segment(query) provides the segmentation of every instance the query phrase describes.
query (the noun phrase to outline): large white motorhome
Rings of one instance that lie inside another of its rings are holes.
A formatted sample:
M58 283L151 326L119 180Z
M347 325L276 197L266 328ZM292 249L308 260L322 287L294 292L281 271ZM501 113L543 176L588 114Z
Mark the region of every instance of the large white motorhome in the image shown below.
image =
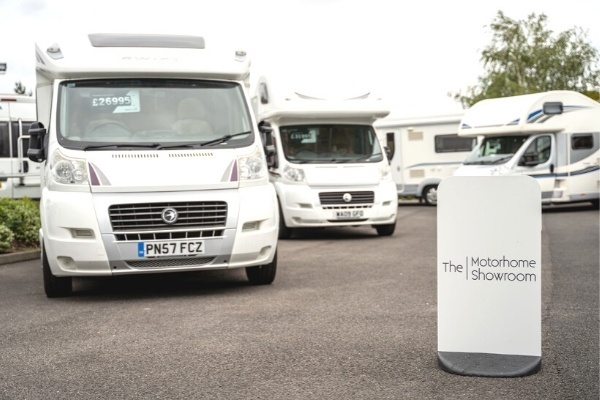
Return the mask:
M395 229L398 201L387 158L374 130L373 122L389 113L379 99L372 99L368 93L351 99L316 98L307 93L292 91L285 93L281 86L273 88L264 77L259 80L253 102L260 123L266 130L264 140L269 150L267 154L270 176L278 197L280 213L279 238L290 238L296 229L341 226L372 226L380 236L392 235Z
M392 175L397 188L398 198L403 199L417 198L426 205L437 206L437 188L442 179L451 176L473 149L476 144L477 138L471 138L459 137L457 133L462 114L445 115L396 119L382 119L376 122L375 126L381 138L389 149Z
M202 37L179 35L91 34L69 40L36 44L37 103L38 121L30 130L29 159L42 163L41 231L40 236L44 285L48 297L71 294L73 277L175 272L245 267L250 284L270 284L275 276L278 223L277 202L273 186L269 183L265 155L248 97L250 60L244 51L224 51L207 48Z
M22 95L10 95L0 94L0 197L17 198L26 197L39 200L41 194L40 185L40 164L30 162L27 158L27 151L29 143L28 131L30 126L36 119L36 106L34 97Z
M467 110L461 122L458 134L465 137L484 136L483 140L455 173L460 176L479 175L495 176L504 175L528 175L536 179L541 187L543 204L557 204L579 202L591 202L598 206L600 182L600 103L580 93L569 91L550 91L546 92L480 101Z

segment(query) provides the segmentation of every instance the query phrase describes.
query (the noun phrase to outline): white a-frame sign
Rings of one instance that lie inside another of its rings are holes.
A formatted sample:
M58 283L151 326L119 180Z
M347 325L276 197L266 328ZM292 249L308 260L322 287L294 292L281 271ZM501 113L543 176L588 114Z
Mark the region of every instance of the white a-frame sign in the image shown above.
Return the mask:
M443 179L438 189L438 249L437 266L438 288L438 358L441 368L449 372L464 375L510 377L527 375L537 372L541 364L541 189L535 179L527 176L456 177Z

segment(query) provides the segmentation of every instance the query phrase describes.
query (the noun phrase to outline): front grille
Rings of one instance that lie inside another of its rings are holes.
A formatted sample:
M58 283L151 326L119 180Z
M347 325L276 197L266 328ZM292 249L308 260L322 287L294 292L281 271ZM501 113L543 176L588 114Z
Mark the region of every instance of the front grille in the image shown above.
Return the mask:
M319 198L322 205L332 205L336 204L341 205L370 204L374 203L374 191L342 191L340 192L323 192L319 193ZM351 197L351 201L344 201L344 195L348 193Z
M171 259L164 259L160 258L148 259L136 261L126 261L127 265L136 268L171 268L206 265L214 261L216 257L185 257L187 258Z
M143 231L162 230L177 231L207 228L225 228L227 216L227 203L220 201L204 201L202 202L169 202L145 204L147 203L113 205L109 207L109 215L113 232L133 233ZM175 209L179 215L176 223L168 224L162 220L162 211L169 207Z
M165 240L177 240L188 239L207 238L224 237L224 229L207 229L209 230L187 231L162 231L126 233L121 233L115 234L115 239L120 242L133 241Z
M338 205L334 205L330 206L323 206L322 208L325 210L344 210L365 209L369 209L373 207L373 205L356 205L352 206Z

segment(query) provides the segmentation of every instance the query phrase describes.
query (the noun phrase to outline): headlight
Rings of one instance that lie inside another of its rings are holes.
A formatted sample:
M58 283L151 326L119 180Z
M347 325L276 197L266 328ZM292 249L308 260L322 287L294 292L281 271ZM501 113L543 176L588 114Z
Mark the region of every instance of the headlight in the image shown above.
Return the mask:
M300 182L304 181L305 177L304 172L302 169L294 168L286 165L283 170L283 175L289 180L295 182Z
M54 152L50 161L50 170L53 180L58 183L65 184L88 184L88 177L85 160L68 158L62 155L58 150Z
M266 177L267 168L266 163L263 156L261 152L257 150L255 153L249 156L240 157L238 160L240 181L261 179Z

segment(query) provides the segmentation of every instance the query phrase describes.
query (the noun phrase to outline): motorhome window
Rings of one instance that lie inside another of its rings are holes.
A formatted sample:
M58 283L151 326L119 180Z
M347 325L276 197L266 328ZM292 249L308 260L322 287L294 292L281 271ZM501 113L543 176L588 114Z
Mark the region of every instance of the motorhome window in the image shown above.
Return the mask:
M476 138L460 137L456 134L448 134L444 135L436 135L434 139L435 143L435 152L437 153L460 152L471 151L476 144Z
M394 132L389 132L386 134L386 138L387 146L390 152L390 161L392 160L395 154L395 145Z
M534 166L545 163L549 160L551 152L551 147L552 141L550 136L541 136L532 141L523 154L523 155L519 161L519 165L526 166Z
M317 163L364 162L375 162L383 160L382 150L372 127L367 125L354 125L321 124L317 125L300 125L280 127L281 142L286 159L291 162L300 163L312 162Z
M236 136L217 145L221 147L242 147L252 143L254 135L249 112L241 85L229 82L194 80L136 79L117 79L113 80L92 80L63 82L59 88L58 140L63 147L74 149L90 149L112 144L122 147L148 145L148 147L185 145L200 146L204 143L229 135L247 132L247 134Z
M13 157L17 157L19 153L18 149L20 144L21 150L21 154L25 156L29 147L29 139L22 136L28 135L29 126L31 125L31 122L26 122L12 121L12 151ZM21 138L21 140L18 139Z
M569 156L570 160L572 163L580 161L593 155L600 147L600 132L594 132L592 133L579 133L571 135L571 148Z
M574 134L571 138L572 149L575 150L592 149L594 146L593 134Z
M22 126L23 131L20 135L20 125L18 121L11 121L12 135L12 141L9 137L9 127L8 122L4 122L0 122L0 157L17 157L19 153L19 143L21 144L22 154L26 154L28 147L29 139L22 138L19 142L19 138L22 135L26 135L31 122L22 122L21 126Z
M6 158L11 156L10 153L9 129L8 123L3 121L0 124L0 157Z
M494 164L506 162L514 155L527 139L527 136L491 136L483 139L479 147L474 150L472 154L468 156L464 163L465 164Z

